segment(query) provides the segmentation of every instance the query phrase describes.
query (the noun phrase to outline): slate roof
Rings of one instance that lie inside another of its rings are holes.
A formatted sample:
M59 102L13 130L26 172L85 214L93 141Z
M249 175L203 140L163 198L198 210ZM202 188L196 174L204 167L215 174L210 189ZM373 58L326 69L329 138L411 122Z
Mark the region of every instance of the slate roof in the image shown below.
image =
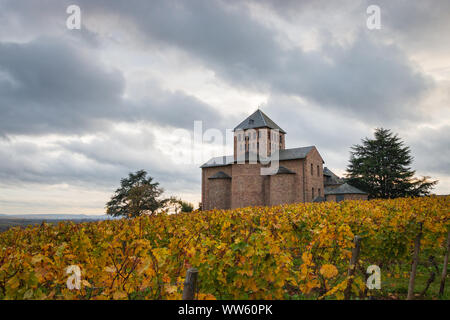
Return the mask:
M209 160L200 167L202 168L209 167L213 167L229 165L233 163L234 162L234 158L231 154L231 156L224 156L214 157Z
M324 177L325 175L324 186L333 185L343 184L345 182L330 170L326 167L324 167L323 172Z
M295 172L290 170L285 167L281 166L280 165L276 174L296 174Z
M346 183L334 188L326 187L325 186L324 194L326 195L345 194L366 194L366 193Z
M227 174L222 171L220 171L216 173L207 179L231 179L231 177Z
M273 129L277 129L282 133L287 133L282 129L273 121L265 114L259 109L252 114L243 121L237 126L235 127L233 131L235 131L239 129L243 130L250 129L267 127Z
M323 171L323 175L330 176L335 174L330 171L332 170L330 170L326 167L324 167Z
M320 196L316 197L313 201L314 202L325 202L326 200L324 197Z
M279 160L286 160L301 159L305 158L310 151L315 147L313 146L306 146L308 147L304 147L285 149L279 150Z
M279 150L279 161L288 160L301 159L305 158L310 151L315 147L313 146L306 146L308 147L293 148L289 149L285 149ZM202 165L201 168L212 167L222 166L229 165L236 162L233 156L223 156L217 157L212 158ZM245 154L245 159L248 161L251 155L247 152ZM256 155L254 159L260 159Z

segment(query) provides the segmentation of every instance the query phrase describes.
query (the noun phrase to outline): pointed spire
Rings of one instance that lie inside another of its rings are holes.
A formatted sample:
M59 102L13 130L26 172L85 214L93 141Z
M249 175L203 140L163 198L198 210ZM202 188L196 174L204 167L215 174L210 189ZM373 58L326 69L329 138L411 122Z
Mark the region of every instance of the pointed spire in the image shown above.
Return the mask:
M243 121L236 127L235 126L234 131L239 130L237 129L243 130L250 129L267 127L271 129L277 129L282 133L287 133L282 129L272 120L265 114L264 114L258 106L258 109L252 114Z

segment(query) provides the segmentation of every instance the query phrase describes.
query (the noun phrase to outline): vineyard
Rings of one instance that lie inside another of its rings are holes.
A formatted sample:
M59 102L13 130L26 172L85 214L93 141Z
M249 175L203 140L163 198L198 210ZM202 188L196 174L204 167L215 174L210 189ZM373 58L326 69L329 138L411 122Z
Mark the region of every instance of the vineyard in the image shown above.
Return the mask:
M53 226L45 224L24 229L14 228L0 234L0 299L181 299L186 271L193 266L198 270L198 299L343 299L347 292L351 299L366 299L370 296L388 297L391 292L401 293L400 285L409 281L416 238L420 234L418 278L423 277L427 280L430 273L435 272L435 282L439 284L442 268L450 223L450 196L407 199L332 202L300 204L271 207L253 207L223 211L219 210L106 221L76 224L62 223ZM371 265L378 265L381 271L381 289L368 290L366 268ZM80 289L68 289L68 266L79 266L81 273ZM353 276L349 277L349 264L356 234L360 237L360 250Z

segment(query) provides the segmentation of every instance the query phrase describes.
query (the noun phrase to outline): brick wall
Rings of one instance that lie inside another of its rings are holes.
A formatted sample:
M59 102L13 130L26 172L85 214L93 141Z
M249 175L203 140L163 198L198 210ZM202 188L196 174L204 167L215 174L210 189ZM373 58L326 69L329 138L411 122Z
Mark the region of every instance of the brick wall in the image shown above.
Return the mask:
M260 175L261 164L232 164L232 171L231 194L231 207L236 208L250 206L261 206L265 205L265 189L266 183L264 183L265 176Z
M319 188L321 197L324 195L323 174L323 160L315 147L310 152L306 157L305 176L306 202L310 202L314 200L319 194ZM314 198L313 195L313 187L314 189ZM319 170L316 170L318 166ZM312 170L310 169L312 165Z
M295 175L291 175L293 180L292 191L292 202L303 202L304 200L303 191L304 193L303 186L304 177L303 172L303 167L304 159L294 159L296 160L291 160L279 161L279 165L284 167L296 173ZM280 175L283 176L285 175Z
M296 196L295 192L296 188L295 187L295 183L296 179L294 174L281 174L275 175L270 176L270 193L268 201L270 206L272 206L295 202L295 196Z
M232 169L231 165L226 166L220 166L216 167L202 168L202 202L203 210L213 209L215 205L220 205L222 209L227 200L225 199L221 202L223 200L218 200L215 198L219 197L220 192L214 193L213 189L218 188L221 190L226 188L225 186L226 184L221 185L220 182L216 182L215 180L227 180L229 185L228 196L224 192L222 197L226 198L230 198L231 194L231 183L230 179L207 179L216 173L221 171L227 174L231 177L232 175ZM229 208L230 204L229 202L227 208Z
M208 209L229 209L231 205L231 179L209 179L208 200Z

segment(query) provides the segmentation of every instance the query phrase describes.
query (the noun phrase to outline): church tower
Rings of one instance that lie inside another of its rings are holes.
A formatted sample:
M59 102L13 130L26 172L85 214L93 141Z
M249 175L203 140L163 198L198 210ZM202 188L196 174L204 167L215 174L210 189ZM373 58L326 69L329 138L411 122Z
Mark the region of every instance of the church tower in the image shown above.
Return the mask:
M234 128L234 160L241 159L245 159L245 154L258 154L265 157L270 156L276 149L281 150L285 149L285 136L286 132L282 129L264 113L259 108L256 111Z

